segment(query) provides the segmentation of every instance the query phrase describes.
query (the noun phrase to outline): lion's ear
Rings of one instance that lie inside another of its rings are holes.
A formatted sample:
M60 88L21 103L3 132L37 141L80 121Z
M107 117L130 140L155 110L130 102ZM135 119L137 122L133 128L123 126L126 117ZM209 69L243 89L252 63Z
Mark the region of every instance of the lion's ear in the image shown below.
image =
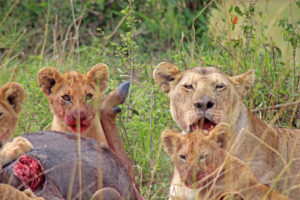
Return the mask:
M0 91L1 96L3 96L4 100L10 105L11 105L14 110L18 113L22 110L22 107L25 96L25 91L23 87L18 83L13 82L7 83L0 89Z
M164 149L168 155L172 156L181 145L181 137L180 133L172 130L166 129L168 130L164 130L161 134L161 140L163 144Z
M228 141L230 137L231 132L230 127L228 124L224 123L219 123L221 124L216 125L214 129L211 130L208 137L213 140L214 140L218 143L221 148L226 148L228 143Z
M87 76L89 80L93 80L99 88L99 89L101 93L105 91L108 85L109 73L109 69L107 65L102 63L99 63L92 67L92 68L87 74Z
M166 62L163 62L158 64L153 73L154 80L156 84L158 84L163 91L167 93L170 91L170 83L175 80L177 74L178 75L180 73L177 66L174 65Z
M38 76L38 83L40 87L42 92L43 92L45 96L49 96L52 92L52 89L55 85L58 82L62 79L62 75L59 71L52 67L44 67L39 71Z
M233 82L239 93L242 97L246 95L249 89L253 86L255 79L255 72L256 71L252 70L245 73L232 77L231 78L231 79Z

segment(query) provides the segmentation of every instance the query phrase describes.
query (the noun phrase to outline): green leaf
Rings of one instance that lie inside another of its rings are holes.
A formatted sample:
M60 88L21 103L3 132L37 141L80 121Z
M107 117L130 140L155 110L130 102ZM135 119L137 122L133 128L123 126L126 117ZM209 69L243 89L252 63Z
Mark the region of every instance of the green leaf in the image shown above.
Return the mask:
M229 9L229 15L231 13L233 9L233 5L231 5Z
M298 0L297 2L296 0L296 4L300 9L300 0Z
M235 12L240 15L242 16L242 13L239 7L237 5L235 8Z

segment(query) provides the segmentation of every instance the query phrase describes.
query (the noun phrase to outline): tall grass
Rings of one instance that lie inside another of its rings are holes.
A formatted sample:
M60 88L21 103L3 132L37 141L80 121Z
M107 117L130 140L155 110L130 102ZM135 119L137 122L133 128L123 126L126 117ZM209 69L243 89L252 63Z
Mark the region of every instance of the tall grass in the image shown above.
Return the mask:
M299 100L299 77L300 71L299 63L294 64L289 60L283 60L275 47L270 49L268 45L261 45L263 40L255 35L256 29L248 40L237 40L226 37L222 39L215 37L216 33L205 34L208 21L207 13L215 4L206 7L200 3L196 10L189 9L187 2L179 1L122 1L118 4L106 4L101 1L90 1L86 3L50 0L45 2L35 1L10 1L1 2L0 29L0 86L9 81L17 81L23 85L27 94L16 135L31 132L49 129L52 118L48 104L39 89L36 78L40 68L44 66L52 66L57 68L62 72L73 70L87 72L91 66L99 62L106 63L110 68L109 91L125 80L131 80L130 97L122 107L123 112L118 117L119 130L129 155L134 165L136 178L139 183L142 194L148 199L166 199L172 173L172 163L161 148L160 133L164 128L178 129L172 119L169 110L169 99L154 84L152 77L154 67L161 61L168 61L177 64L181 70L197 66L216 66L228 74L241 73L253 68L256 72L256 83L246 102L260 117L269 122L274 122L277 126L295 127L300 116L299 108L297 104L281 109L280 116L276 115L278 109L275 105L294 102ZM226 20L232 27L230 16ZM249 26L250 20L241 25ZM263 32L264 36L268 38L268 33ZM253 16L260 15L254 11ZM198 15L204 7L204 12ZM260 19L263 25L264 18Z

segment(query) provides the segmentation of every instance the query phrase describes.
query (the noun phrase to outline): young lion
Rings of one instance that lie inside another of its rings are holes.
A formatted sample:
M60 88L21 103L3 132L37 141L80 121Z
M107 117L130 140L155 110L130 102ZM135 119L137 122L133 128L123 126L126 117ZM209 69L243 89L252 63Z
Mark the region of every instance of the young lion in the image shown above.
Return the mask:
M6 83L0 90L0 147L2 147L0 150L0 170L2 166L15 159L20 155L25 153L29 151L32 147L30 142L24 138L20 137L16 137L12 142L5 143L10 139L16 128L18 123L18 116L22 108L23 101L25 96L25 92L23 88L20 84L16 83Z
M59 71L52 67L45 67L40 70L38 74L38 82L43 93L49 102L51 111L53 115L51 130L66 132L80 133L81 135L89 137L107 146L117 154L128 172L131 179L136 188L137 184L133 174L133 169L129 158L123 145L115 123L115 115L112 111L112 107L116 104L116 98L112 91L100 106L102 96L108 85L109 73L107 65L100 63L92 67L86 74L73 71L62 74ZM104 117L100 116L100 109Z
M66 132L80 133L81 135L93 138L104 145L108 146L107 141L103 132L101 126L97 113L103 93L107 87L109 75L107 66L103 64L97 64L86 74L82 74L74 71L62 74L54 68L50 67L43 67L38 74L38 82L44 95L46 96L49 102L51 111L53 114L53 119L51 127L51 130Z
M169 154L175 167L175 171L170 189L170 199L188 200L201 199L223 199L227 196L235 193L239 199L243 199L260 200L264 198L276 200L287 200L288 198L273 190L258 181L247 165L240 160L230 154L222 147L226 146L228 134L230 132L228 124L220 123L208 133L198 129L194 132L184 135L172 130L166 130L162 132L161 137L165 151Z
M21 155L29 151L32 147L31 143L26 139L22 137L18 137L14 138L12 142L7 142L15 131L18 123L18 116L22 109L23 101L25 96L25 92L23 88L20 84L11 82L5 84L0 90L0 170L4 165L17 158ZM22 192L8 185L4 184L0 184L0 200L12 200L10 199L18 200L28 200L33 199L40 200L42 199L37 197L29 190Z
M193 131L197 129L209 130L214 126L222 122L228 123L232 129L232 138L237 139L232 154L236 157L248 163L251 169L260 182L273 187L277 190L295 199L299 199L300 193L299 185L300 179L299 173L300 167L300 130L293 130L281 128L276 128L266 123L247 109L243 102L243 98L254 83L255 76L253 71L231 77L217 69L212 67L196 67L180 72L176 66L169 63L163 62L158 65L154 72L154 81L167 93L170 100L171 113L174 120L182 130L186 133Z

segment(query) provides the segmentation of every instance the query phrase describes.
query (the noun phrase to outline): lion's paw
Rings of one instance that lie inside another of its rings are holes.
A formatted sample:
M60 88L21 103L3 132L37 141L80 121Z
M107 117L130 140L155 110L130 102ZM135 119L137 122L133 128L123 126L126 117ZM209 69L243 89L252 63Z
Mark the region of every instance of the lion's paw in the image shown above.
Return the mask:
M13 141L8 143L4 145L3 149L1 151L0 156L1 164L2 166L16 159L21 155L25 153L30 151L33 147L31 143L25 138L21 137L16 137Z
M23 137L17 137L12 141L12 145L15 146L20 153L20 155L30 151L33 147L31 143L25 138Z
M41 197L37 197L30 189L26 189L24 192L25 195L30 198L36 200L43 200L45 199Z

